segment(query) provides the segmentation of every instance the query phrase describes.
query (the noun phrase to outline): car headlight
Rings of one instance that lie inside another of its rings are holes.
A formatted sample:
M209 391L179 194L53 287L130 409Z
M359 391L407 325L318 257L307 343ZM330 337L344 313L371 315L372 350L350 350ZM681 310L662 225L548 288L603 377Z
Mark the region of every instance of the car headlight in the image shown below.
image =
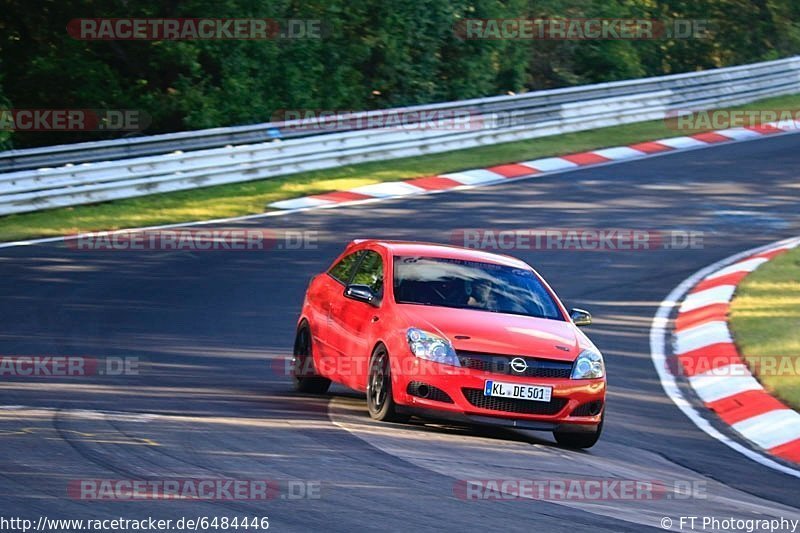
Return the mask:
M451 343L445 338L417 328L410 328L407 332L407 339L410 350L416 357L448 365L460 367L460 363L453 347Z
M571 379L591 379L602 378L604 375L604 362L601 354L591 350L584 350L575 361L572 371Z

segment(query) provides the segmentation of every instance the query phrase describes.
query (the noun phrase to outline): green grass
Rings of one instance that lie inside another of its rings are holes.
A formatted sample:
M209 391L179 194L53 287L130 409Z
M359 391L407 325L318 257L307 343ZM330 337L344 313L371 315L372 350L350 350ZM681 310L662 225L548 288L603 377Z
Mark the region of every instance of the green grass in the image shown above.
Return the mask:
M800 247L777 257L748 276L738 288L732 304L731 317L731 327L736 343L751 369L765 388L795 409L800 411Z
M320 171L289 175L279 178L147 196L92 205L80 206L0 217L0 241L62 235L86 231L106 230L237 216L264 212L266 204L279 200L337 190L342 190L373 183L404 179L595 149L681 135L686 133L670 127L662 120L654 121L477 148L426 156L362 164ZM800 107L800 94L763 100L738 109L779 109Z

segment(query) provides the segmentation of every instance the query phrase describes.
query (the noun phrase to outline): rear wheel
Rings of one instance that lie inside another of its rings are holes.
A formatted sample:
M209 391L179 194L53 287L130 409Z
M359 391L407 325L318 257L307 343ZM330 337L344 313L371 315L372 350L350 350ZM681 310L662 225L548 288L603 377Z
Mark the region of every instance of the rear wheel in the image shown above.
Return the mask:
M594 432L582 432L554 431L554 436L559 445L569 448L584 449L590 448L597 443L602 432L604 420L604 412L601 420Z
M307 324L305 323L298 328L294 345L292 370L295 390L306 393L323 394L329 389L331 382L329 379L318 376L314 368L312 353L311 335Z
M370 416L375 420L391 422L405 422L410 417L397 413L396 406L393 398L391 380L391 374L388 351L382 345L375 349L371 357L367 385L367 404Z

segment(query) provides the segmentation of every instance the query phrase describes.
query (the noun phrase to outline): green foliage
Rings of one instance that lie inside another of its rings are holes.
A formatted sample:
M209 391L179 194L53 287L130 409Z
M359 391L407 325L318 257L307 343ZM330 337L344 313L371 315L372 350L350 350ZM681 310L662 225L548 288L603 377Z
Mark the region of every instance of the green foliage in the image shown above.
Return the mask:
M11 134L6 128L4 123L7 111L10 110L11 106L10 102L3 96L2 83L2 78L0 78L0 150L6 150L12 147L10 138Z
M139 109L153 118L146 134L268 121L279 109L371 109L459 99L703 69L788 56L800 51L800 2L789 0L420 0L388 3L382 0L174 0L4 0L0 20L0 105L4 96L18 108ZM245 41L80 41L70 37L65 29L69 20L86 17L247 17L321 20L326 30L323 38ZM697 39L559 41L462 39L455 30L460 21L471 18L518 18L522 17L688 19L709 19L710 37ZM120 135L106 132L16 133L11 137L16 147L43 145L107 138ZM9 141L0 131L0 143Z

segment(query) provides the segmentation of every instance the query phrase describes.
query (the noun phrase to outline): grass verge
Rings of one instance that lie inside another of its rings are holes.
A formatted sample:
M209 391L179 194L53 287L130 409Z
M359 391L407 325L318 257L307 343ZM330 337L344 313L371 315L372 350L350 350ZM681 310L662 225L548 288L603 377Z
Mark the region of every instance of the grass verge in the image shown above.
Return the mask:
M795 409L800 411L800 247L777 257L748 276L738 288L731 309L731 328L740 351L765 388Z
M488 166L683 135L687 133L668 126L664 120L646 122L418 157L368 163L320 171L301 173L278 178L147 196L123 200L0 217L0 241L63 235L88 231L107 230L238 216L264 212L267 203L290 198L352 188L357 186ZM794 109L800 106L800 94L758 101L735 109Z

